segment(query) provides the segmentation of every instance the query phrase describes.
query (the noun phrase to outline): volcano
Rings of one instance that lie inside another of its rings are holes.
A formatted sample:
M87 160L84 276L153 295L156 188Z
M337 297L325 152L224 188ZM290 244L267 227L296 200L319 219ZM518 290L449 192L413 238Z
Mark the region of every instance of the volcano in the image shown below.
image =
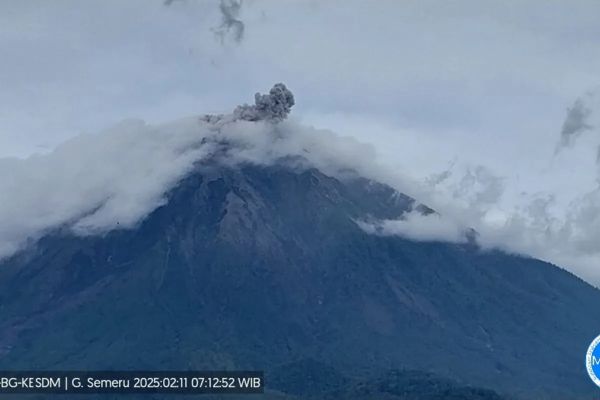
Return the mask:
M594 388L585 375L583 360L588 343L600 332L600 291L557 266L537 260L480 248L474 240L463 243L424 242L366 232L359 221L374 219L396 219L417 206L418 202L392 188L349 171L336 176L295 159L283 158L264 166L250 162L230 164L215 156L200 161L167 194L167 201L132 228L111 230L102 234L81 236L64 226L52 230L0 264L0 369L104 370L113 369L161 370L172 369L265 369L269 395L319 398L470 399L501 398L492 391L524 398L593 398ZM311 381L309 389L298 382Z

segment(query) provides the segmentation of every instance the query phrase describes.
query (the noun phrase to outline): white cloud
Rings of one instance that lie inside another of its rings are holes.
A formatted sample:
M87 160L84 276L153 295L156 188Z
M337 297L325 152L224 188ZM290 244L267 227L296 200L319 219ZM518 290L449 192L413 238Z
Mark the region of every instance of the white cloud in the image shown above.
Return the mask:
M463 243L467 242L466 229L447 217L436 213L424 214L416 210L403 214L401 219L394 220L368 221L356 221L362 229L369 233L387 236L390 235L395 235L418 241L433 241L459 243Z
M224 154L222 162L235 164L242 163L271 164L289 156L302 156L308 164L334 174L345 168L373 164L374 150L370 145L362 144L351 138L342 138L331 132L307 127L295 121L272 122L284 118L289 109L282 110L280 102L260 96L261 120L246 120L247 113L240 113L238 108L234 113L216 117L192 117L158 125L151 125L138 120L127 121L97 134L85 134L72 138L46 154L36 154L25 159L0 158L0 258L8 256L53 229L65 227L80 235L93 235L116 229L132 228L157 207L165 203L167 192L192 170L196 162L209 155ZM370 154L363 162L355 162Z
M49 230L65 225L70 226L80 234L92 234L116 228L131 228L150 211L164 202L165 191L185 175L208 151L208 147L199 145L202 138L210 132L194 118L158 126L150 126L140 121L129 121L96 135L82 135L69 140L48 154L32 156L26 159L8 158L0 159L0 257L12 254L28 241L34 240Z

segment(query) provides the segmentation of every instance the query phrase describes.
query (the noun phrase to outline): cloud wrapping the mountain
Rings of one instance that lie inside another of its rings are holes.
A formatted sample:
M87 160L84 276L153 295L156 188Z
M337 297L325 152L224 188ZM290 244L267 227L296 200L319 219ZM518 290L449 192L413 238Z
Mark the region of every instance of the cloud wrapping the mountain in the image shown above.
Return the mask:
M333 173L353 163L356 158L373 152L373 148L349 138L343 139L330 132L307 127L292 121L280 123L288 114L294 102L292 93L282 84L278 84L266 95L256 94L254 106L240 106L230 115L193 117L153 126L138 120L126 121L97 134L80 135L67 141L48 154L34 155L26 159L10 158L0 160L0 258L12 255L28 243L34 242L46 233L54 229L67 228L79 235L101 234L110 230L132 228L157 207L165 203L167 192L192 170L197 162L218 152L224 154L221 162L233 164L245 163L272 164L283 158L298 155L304 156L309 164ZM336 143L334 147L325 146L325 142Z
M8 158L0 159L0 253L0 257L11 255L26 243L34 241L46 232L64 226L69 226L76 232L83 235L101 233L112 229L132 227L149 212L165 202L165 192L190 171L195 161L205 156L210 150L208 146L200 146L201 140L210 132L193 118L158 126L150 126L140 121L127 121L96 135L82 135L65 142L49 154L32 156L26 159Z
M461 175L454 166L437 176L420 183L399 171L379 163L374 146L322 129L307 126L294 119L286 119L294 102L293 94L282 84L278 84L266 95L256 94L254 106L239 106L230 114L189 118L155 126L139 121L128 121L95 135L81 135L66 142L50 153L22 159L0 159L0 257L8 256L53 229L66 228L79 235L101 234L110 230L132 228L166 201L166 194L202 160L217 155L221 162L234 165L245 163L270 165L284 161L302 168L315 167L330 175L343 176L352 170L365 177L385 183L435 209L437 213L425 215L415 210L396 220L373 221L365 220L357 223L367 232L379 235L395 235L414 240L465 243L470 229L477 231L477 241L484 249L495 248L536 257L566 266L592 281L600 278L594 271L600 256L595 240L600 234L600 189L595 188L573 200L565 215L556 215L553 210L554 197L536 193L516 208L506 210L498 207L505 190L505 180L483 166L469 166Z
M461 228L459 224L445 216L435 213L425 214L417 210L413 210L410 212L406 213L399 219L394 220L368 221L357 221L360 227L368 233L386 236L394 235L418 241L435 242L465 243L468 241L466 233L467 229Z
M165 203L167 192L192 170L197 162L220 151L224 153L220 162L232 164L248 163L273 164L286 157L300 155L307 159L305 166L316 166L332 174L349 165L360 155L373 153L373 148L349 138L340 138L333 133L303 126L294 121L275 125L267 112L264 120L239 119L233 114L209 121L195 117L156 126L148 125L141 121L127 121L98 134L78 136L67 141L48 154L30 156L26 159L8 158L0 159L0 258L9 256L53 229L66 228L79 235L101 234L116 229L132 228L157 207ZM337 143L335 147L324 146L324 142Z

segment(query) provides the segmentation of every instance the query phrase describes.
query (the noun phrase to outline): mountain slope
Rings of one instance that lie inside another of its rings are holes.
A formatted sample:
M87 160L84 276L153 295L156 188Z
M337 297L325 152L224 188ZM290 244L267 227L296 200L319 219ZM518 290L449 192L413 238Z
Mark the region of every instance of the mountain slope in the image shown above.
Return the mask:
M51 232L35 246L0 264L0 368L92 369L245 368L269 369L308 357L327 363L348 376L373 377L388 369L406 368L430 371L471 384L530 396L567 394L571 398L589 398L594 389L585 376L582 359L589 341L600 332L600 292L574 276L547 263L497 252L483 252L472 244L425 243L367 234L354 222L359 218L395 218L412 205L412 200L383 185L358 178L337 179L313 169L301 170L281 165L232 167L205 161L170 193L168 203L154 211L136 230L115 230L103 236L75 237L66 230Z

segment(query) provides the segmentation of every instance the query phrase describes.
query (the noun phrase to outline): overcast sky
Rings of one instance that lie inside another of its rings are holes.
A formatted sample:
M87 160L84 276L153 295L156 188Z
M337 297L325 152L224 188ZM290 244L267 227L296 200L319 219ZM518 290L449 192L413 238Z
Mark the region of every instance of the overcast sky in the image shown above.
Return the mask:
M96 132L133 117L155 124L199 113L228 111L241 102L251 102L255 91L265 91L276 82L284 82L296 95L295 120L373 143L383 164L433 188L439 197L466 207L483 209L481 217L491 224L504 224L516 214L526 217L522 230L537 229L536 243L529 246L531 254L562 265L593 282L600 282L600 246L594 239L600 235L600 195L598 191L598 122L600 73L600 1L467 1L245 0L237 10L232 0L220 9L218 0L142 0L64 1L0 1L0 156L26 157L34 153L47 153L69 137ZM538 240L548 231L548 247Z

